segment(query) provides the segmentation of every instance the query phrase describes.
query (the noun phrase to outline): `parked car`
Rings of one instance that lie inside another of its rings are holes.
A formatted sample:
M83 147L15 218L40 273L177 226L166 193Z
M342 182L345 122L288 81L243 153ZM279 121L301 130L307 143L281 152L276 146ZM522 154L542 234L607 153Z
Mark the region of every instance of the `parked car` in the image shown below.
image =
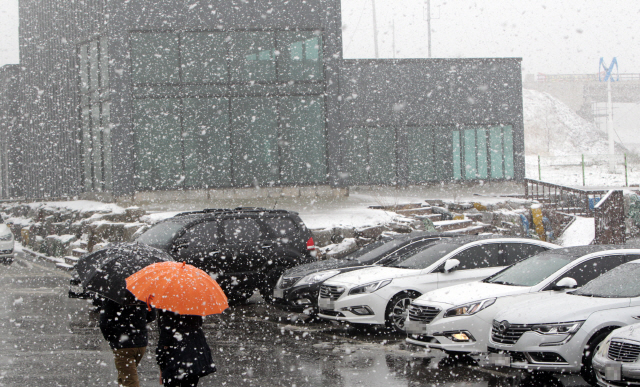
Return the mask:
M353 324L386 325L397 331L404 331L409 304L412 300L429 291L439 288L473 281L484 278L513 263L538 253L559 246L546 242L524 238L512 238L493 236L467 236L440 240L391 265L368 268L338 275L324 282L320 288L319 303L319 317L332 320L343 321Z
M640 260L635 260L619 266L591 281L579 289L552 297L546 298L539 294L533 294L522 296L509 307L501 310L494 319L490 338L488 345L489 362L494 365L536 371L580 373L583 378L592 385L596 385L596 376L592 366L592 359L599 344L615 329L637 322L640 314ZM635 253L640 254L639 248Z
M601 245L562 248L546 251L521 261L481 281L431 291L414 300L410 308L406 325L408 334L407 342L416 345L439 349L446 352L479 354L486 352L488 340L495 314L503 308L508 308L513 302L513 296L523 294L540 292L550 297L585 284L604 273L630 260L640 258L635 250L624 250L625 246Z
M315 261L316 255L315 245L311 234L297 213L284 210L270 210L262 208L246 208L240 207L235 209L210 209L181 213L155 225L141 235L136 240L166 251L177 261L185 261L211 274L218 282L229 298L231 302L242 302L251 296L256 288L268 300L271 295L274 287L281 274L287 269L298 265Z
M14 237L9 227L5 224L4 224L0 216L0 262L4 264L8 265L12 263L14 258L14 246L15 244Z
M603 341L597 350L591 362L597 378L598 385L608 387L621 386L640 386L640 323L637 323L613 330Z
M313 315L317 314L317 301L321 284L328 279L342 273L373 265L385 265L428 244L446 237L451 237L451 234L422 233L402 234L384 237L367 245L353 253L339 259L329 259L296 266L284 272L277 283L274 290L273 295L275 305L285 310Z

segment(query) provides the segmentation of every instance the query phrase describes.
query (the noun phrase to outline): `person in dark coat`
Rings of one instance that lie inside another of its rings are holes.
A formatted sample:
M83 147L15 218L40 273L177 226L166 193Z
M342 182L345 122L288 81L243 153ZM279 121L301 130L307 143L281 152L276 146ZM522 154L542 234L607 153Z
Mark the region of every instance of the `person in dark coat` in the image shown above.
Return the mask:
M146 350L148 343L147 329L146 325L155 319L155 311L148 311L146 304L130 304L122 305L111 300L105 299L102 304L99 319L100 330L113 351L116 368L118 372L118 385L128 387L140 387L137 368Z
M166 387L188 387L197 386L200 378L216 371L210 348L207 343L205 335L202 329L203 320L202 316L186 315L181 315L168 311L158 310L158 324L160 332L156 352L156 359L161 371L162 384Z

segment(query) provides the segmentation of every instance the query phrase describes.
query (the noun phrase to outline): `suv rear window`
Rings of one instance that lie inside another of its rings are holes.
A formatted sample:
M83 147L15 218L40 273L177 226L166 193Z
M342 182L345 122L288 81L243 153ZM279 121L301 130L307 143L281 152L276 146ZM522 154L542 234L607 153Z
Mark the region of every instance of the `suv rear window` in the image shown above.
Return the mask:
M228 244L239 244L252 242L260 240L262 236L262 233L256 220L251 218L242 218L238 219L227 219L222 222L225 241Z
M299 238L300 234L299 230L297 226L294 221L288 218L284 217L273 218L269 217L262 220L274 231L278 238L285 238L291 241L297 240Z
M162 222L152 227L137 238L136 241L161 249L166 250L174 237L180 232L182 231L185 225L183 223L175 222Z

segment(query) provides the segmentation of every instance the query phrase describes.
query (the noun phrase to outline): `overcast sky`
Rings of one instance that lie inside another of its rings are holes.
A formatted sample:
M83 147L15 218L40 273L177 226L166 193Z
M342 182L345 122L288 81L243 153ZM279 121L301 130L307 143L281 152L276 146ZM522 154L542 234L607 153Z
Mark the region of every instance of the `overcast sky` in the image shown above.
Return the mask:
M640 57L639 40L640 0L530 0L526 2L510 0L431 0L432 16L432 57L523 57L523 73L537 73L560 74L597 72L600 56L608 63L616 56L621 73L640 73ZM379 58L427 58L427 43L426 0L374 0L376 8ZM373 32L372 0L342 0L344 58L375 58ZM0 0L0 65L18 62L18 0Z

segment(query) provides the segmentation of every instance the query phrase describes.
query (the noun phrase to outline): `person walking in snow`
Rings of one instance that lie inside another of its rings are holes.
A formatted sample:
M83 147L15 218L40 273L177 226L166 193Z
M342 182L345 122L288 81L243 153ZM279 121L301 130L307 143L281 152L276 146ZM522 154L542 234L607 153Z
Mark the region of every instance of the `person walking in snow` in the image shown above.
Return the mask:
M166 387L196 387L200 378L216 371L210 348L207 343L205 335L202 329L203 317L194 315L181 315L170 311L158 310L158 324L160 332L156 354L156 359L161 371L161 382Z
M105 298L100 312L99 321L101 332L113 351L115 364L118 374L118 385L126 387L140 387L137 368L146 350L148 343L147 329L146 325L155 319L155 311L148 311L145 304L132 304L122 305Z

